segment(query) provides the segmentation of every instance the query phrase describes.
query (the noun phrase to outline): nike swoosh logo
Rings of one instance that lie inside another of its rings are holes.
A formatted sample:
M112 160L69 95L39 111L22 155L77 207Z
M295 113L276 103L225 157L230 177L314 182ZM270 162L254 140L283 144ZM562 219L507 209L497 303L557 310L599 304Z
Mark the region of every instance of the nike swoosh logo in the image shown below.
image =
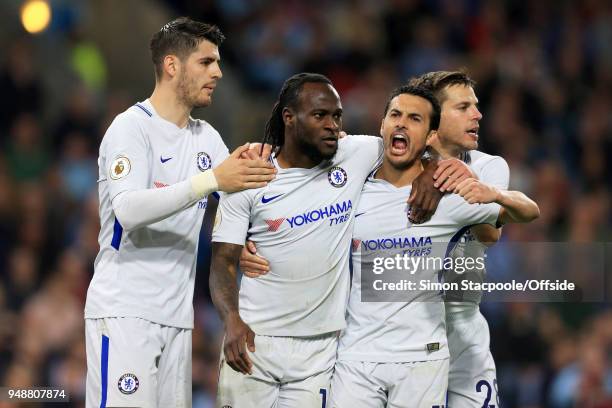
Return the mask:
M264 196L263 195L261 200L263 204L265 204L283 195L284 194L278 194L278 195L267 198Z
M356 218L366 213L367 212L363 212L355 214L355 218Z
M160 155L160 160L162 164L167 162L168 161L172 159L172 157L166 158L165 159L161 156Z

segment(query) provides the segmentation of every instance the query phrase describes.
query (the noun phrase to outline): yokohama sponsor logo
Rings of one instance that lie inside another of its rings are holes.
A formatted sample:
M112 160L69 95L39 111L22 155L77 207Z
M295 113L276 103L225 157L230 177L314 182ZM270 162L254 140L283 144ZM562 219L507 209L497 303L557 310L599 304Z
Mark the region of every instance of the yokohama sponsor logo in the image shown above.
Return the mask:
M156 188L159 188L168 187L169 185L158 181L154 181L154 184Z
M265 221L268 226L268 231L271 232L276 232L280 227L285 220L285 218L278 218L280 219L266 220Z
M291 217L287 218L287 220L292 228L313 222L333 217L338 217L338 216L348 212L352 209L352 204L351 200L335 203L325 207L312 211Z
M289 223L291 230L295 227L299 227L306 224L318 222L326 219L330 221L330 226L339 224L349 220L349 216L352 209L352 204L351 199L340 203L336 203L311 211L301 214L289 217L268 220L264 220L268 226L268 231L273 232L277 231L285 220Z

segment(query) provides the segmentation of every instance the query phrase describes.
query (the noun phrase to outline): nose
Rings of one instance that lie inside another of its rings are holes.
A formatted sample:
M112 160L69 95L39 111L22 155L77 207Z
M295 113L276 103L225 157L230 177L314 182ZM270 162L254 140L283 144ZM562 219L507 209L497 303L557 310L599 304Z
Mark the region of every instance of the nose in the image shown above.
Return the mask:
M475 106L474 108L473 119L480 121L483 117L482 113L479 111L478 107Z
M396 130L403 130L407 129L407 123L409 119L408 118L406 115L402 115L397 122L395 126Z
M218 62L215 62L212 72L211 76L215 79L221 79L223 75L219 64Z
M341 127L341 120L340 118L336 118L330 115L330 119L327 121L326 126L328 129L334 132L338 132Z

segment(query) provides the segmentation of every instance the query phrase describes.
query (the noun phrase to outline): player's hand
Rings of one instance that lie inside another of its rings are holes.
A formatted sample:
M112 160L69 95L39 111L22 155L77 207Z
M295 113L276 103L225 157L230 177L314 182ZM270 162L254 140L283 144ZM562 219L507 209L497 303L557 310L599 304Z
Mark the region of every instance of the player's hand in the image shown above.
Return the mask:
M226 160L225 160L217 167L213 171L220 190L228 193L239 191L246 189L265 187L275 176L276 170L272 163L266 160L260 158L254 159L241 159L240 156L250 148L248 143L236 149Z
M269 264L267 260L257 254L255 244L251 241L247 241L241 252L239 264L240 268L244 275L250 278L255 278L267 274L269 271Z
M410 209L409 220L416 225L428 221L434 213L443 194L434 186L432 178L436 168L435 162L430 162L425 167L423 172L413 181L411 192L408 202Z
M465 199L470 204L478 203L483 204L490 203L498 201L501 192L495 187L487 184L475 179L471 178L463 181L456 187L454 191Z
M260 158L267 161L270 157L272 150L272 145L267 143L266 144L258 143L250 143L247 151L242 153L240 157L243 159L249 159L254 160Z
M345 131L341 130L339 133L338 137L339 139L343 138L347 136L347 133Z
M245 374L252 374L252 362L248 355L247 350L251 352L255 352L255 344L254 342L255 334L250 328L240 317L237 313L227 317L225 324L225 336L223 348L225 358L229 366L236 371Z
M461 160L454 158L438 161L438 167L433 176L435 181L434 186L440 189L441 192L454 191L457 185L468 178L476 178L475 174L473 174L469 166Z

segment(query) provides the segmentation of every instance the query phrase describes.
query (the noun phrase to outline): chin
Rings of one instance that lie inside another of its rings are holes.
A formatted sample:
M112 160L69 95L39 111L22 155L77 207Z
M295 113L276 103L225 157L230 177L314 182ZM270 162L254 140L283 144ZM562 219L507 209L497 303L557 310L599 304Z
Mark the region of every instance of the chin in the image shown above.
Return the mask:
M392 166L397 169L403 170L410 167L413 163L415 159L410 157L400 156L402 157L394 156L388 156L387 159Z
M321 151L319 152L322 159L325 160L330 160L336 155L337 149L332 150L334 151Z
M209 99L205 101L198 101L194 106L194 108L204 108L210 106L212 102L213 101Z

